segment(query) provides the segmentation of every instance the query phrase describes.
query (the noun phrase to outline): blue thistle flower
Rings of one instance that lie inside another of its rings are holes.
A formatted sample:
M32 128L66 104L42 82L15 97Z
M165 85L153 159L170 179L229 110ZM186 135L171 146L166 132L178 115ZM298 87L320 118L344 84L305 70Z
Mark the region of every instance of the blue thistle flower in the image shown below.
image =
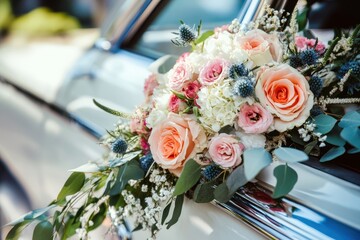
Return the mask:
M151 153L148 154L140 158L140 166L146 173L150 167L154 161L154 160Z
M239 77L241 78L237 78L235 83L234 86L234 94L240 96L244 98L252 95L254 90L254 87L252 81L249 77Z
M355 61L351 61L346 63L339 69L339 70L337 75L339 79L343 78L346 73L350 70L351 70L351 74L350 75L356 78L360 78L360 62Z
M314 105L312 109L310 110L310 114L312 117L316 117L317 116L324 113L322 108L318 105Z
M318 55L314 49L309 49L302 51L300 54L300 58L303 64L310 65L312 65L316 63L319 56Z
M189 26L185 24L181 24L179 27L179 36L181 40L187 43L189 43L195 40L196 38L196 34L194 30Z
M248 69L246 68L244 64L240 63L242 64L235 64L230 67L229 72L229 77L233 79L236 79L243 76L247 76L249 73Z
M317 76L312 76L309 81L310 90L314 93L315 97L318 97L320 94L322 90L323 86L323 79Z
M118 138L114 143L113 141L111 148L112 152L119 154L124 154L126 151L128 146L126 141L124 139L120 138Z
M206 167L205 167L203 171L202 170L202 175L208 180L212 180L216 178L222 171L220 168L214 165L210 165Z
M290 59L289 63L291 67L296 68L300 67L304 64L303 63L301 59L298 55L293 55L288 59Z

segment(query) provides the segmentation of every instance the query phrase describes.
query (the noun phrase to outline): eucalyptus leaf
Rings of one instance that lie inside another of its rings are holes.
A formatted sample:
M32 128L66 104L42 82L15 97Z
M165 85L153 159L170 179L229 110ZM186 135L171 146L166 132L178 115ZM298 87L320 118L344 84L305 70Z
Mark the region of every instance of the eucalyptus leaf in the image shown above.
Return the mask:
M138 151L136 151L129 153L124 154L121 158L117 158L113 160L109 163L109 167L113 168L116 167L120 166L126 163L127 162L132 160L138 156L142 151L140 150Z
M286 164L284 165L280 165L275 168L273 172L273 173L277 180L275 188L272 197L274 198L278 198L287 195L293 188L297 181L298 177L296 171L290 167Z
M101 104L94 99L93 98L93 103L98 107L106 112L116 116L118 116L125 119L131 119L131 114L120 112L112 109Z
M274 150L274 152L273 152L279 160L286 162L292 163L296 162L300 162L308 160L308 155L304 152L297 149L286 147L281 147L279 148Z
M297 15L298 30L301 31L305 29L307 22L308 18L307 17L309 11L309 7L307 6L306 5L301 13Z
M99 208L99 211L94 215L93 215L90 220L94 223L90 226L89 225L88 231L94 230L102 224L106 217L107 211L106 205L105 204L101 204Z
M183 204L184 200L184 194L180 194L182 195L178 195L175 200L175 205L172 217L168 223L167 221L167 227L165 228L169 229L172 225L176 224L181 214Z
M53 205L47 206L48 207L33 210L17 219L5 225L6 226L13 226L22 222L25 220L34 220L38 218L48 211L56 206L57 205L51 204Z
M353 148L349 150L346 152L350 154L355 154L360 152L360 148Z
M360 113L359 113L356 111L351 111L347 113L342 117L342 118L339 123L339 125L341 128L352 127L359 127L360 125Z
M229 190L226 183L224 182L216 187L214 192L214 196L216 200L222 203L224 203L230 200L231 196L229 192Z
M255 148L251 149L245 150L244 155L244 171L246 179L249 181L255 178L256 176L262 169L271 164L272 160L272 157L270 153L263 148Z
M346 142L340 135L342 129L338 126L336 125L327 135L326 142L336 146L343 146L347 143ZM340 123L339 124L340 126Z
M319 115L314 118L314 120L316 125L315 132L318 132L322 134L326 134L332 130L335 125L337 121L336 119L328 115L322 114Z
M14 225L8 233L5 238L5 240L18 240L21 233L27 226L31 221L30 220L26 220L21 222L20 222Z
M57 201L61 201L61 200L65 199L66 196L72 195L78 192L83 186L85 182L85 174L80 172L73 172L67 180L64 185L57 197Z
M358 127L347 127L343 129L340 134L341 137L354 147L356 148L360 148L360 131Z
M68 170L71 172L78 172L91 173L98 172L102 169L97 165L99 164L93 163L87 163L85 164L80 166L74 169Z
M214 192L215 188L214 187L214 182L216 181L211 181L209 182L204 183L197 185L197 186L194 192L193 199L195 202L200 203L206 203L210 202L215 198L214 196Z
M164 209L162 214L162 218L161 223L163 225L166 219L167 218L170 211L171 205L172 205L172 201L170 201Z
M175 196L180 195L186 192L187 191L197 183L201 176L201 165L198 164L195 160L191 159L189 159L186 163L178 180L175 186L175 189L173 195Z
M205 32L199 37L199 38L195 40L195 44L198 44L205 41L205 40L214 34L214 31L210 30Z
M72 236L76 233L76 229L80 227L81 224L80 221L74 221L74 217L72 216L70 216L66 221L64 228L63 227L63 232L61 236L61 240L66 240Z
M311 154L310 153L314 148L317 144L317 141L313 141L309 143L305 146L304 152L307 154Z
M116 178L115 183L112 187L110 191L111 196L119 194L125 187L127 185L129 180L138 180L143 178L145 174L143 170L139 165L140 164L136 161L131 161L126 163L120 167Z
M233 195L237 190L239 188L244 185L249 181L246 177L245 171L244 169L244 165L240 165L242 166L238 166L228 177L226 181L227 188L228 190L228 195Z
M343 146L338 146L340 147L334 147L332 148L320 158L320 162L326 162L334 159L344 154L346 150L345 149Z
M45 220L38 223L34 229L32 239L35 240L52 240L53 238L53 227L51 223L49 221Z

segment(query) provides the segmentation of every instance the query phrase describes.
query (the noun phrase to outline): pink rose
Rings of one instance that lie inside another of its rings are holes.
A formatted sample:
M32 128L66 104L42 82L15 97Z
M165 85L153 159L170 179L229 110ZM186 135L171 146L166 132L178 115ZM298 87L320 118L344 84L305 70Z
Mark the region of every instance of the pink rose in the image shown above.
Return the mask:
M234 136L222 133L212 138L209 144L209 152L210 156L214 162L224 168L232 168L238 166L242 161L241 157L244 147Z
M176 63L181 62L185 62L186 58L190 55L190 52L186 52L180 55L180 56L176 61Z
M192 81L193 72L192 69L191 65L181 61L181 62L176 63L173 68L169 71L169 76L168 74L169 80L169 85L170 89L177 91L181 91L183 88L187 83Z
M197 92L199 91L201 86L199 82L197 81L193 81L195 82L191 82L186 85L183 90L184 93L187 98L194 99L198 98Z
M305 37L301 36L296 36L295 39L295 44L298 50L301 51L305 50L309 48L314 48L316 52L320 53L320 54L324 53L325 49L325 46L323 42L319 41L318 42L315 48L316 39L309 39Z
M132 133L136 133L140 135L143 134L147 134L148 132L146 125L146 119L148 115L148 112L143 110L143 109L138 108L133 115L130 122L130 130Z
M228 69L228 65L229 65L225 60L221 59L216 59L209 62L200 70L199 79L200 83L203 85L210 85L218 81L220 81L224 79L227 75Z
M281 60L282 54L282 48L280 42L275 34L270 34L258 29L247 32L245 36L240 36L237 40L239 43L241 48L245 50L249 54L249 58L253 61L255 65L259 66L264 65L273 61L278 62Z
M305 37L300 36L296 36L295 39L295 44L297 48L297 49L301 51L306 49L307 47L307 40L309 40Z
M169 111L176 113L178 113L186 108L186 103L184 102L179 98L175 95L173 93L170 97L168 107Z
M150 149L153 155L154 160L164 169L168 169L177 176L179 176L186 161L189 159L194 157L196 153L201 152L206 146L206 141L207 141L205 133L200 125L193 119L189 115L181 116L170 112L166 118L162 123L155 126L152 131L149 138Z
M155 74L151 74L145 81L144 88L144 92L146 100L146 102L148 102L150 98L153 94L154 89L159 86L159 84L156 79L156 75Z
M266 132L273 121L273 117L270 112L263 108L260 104L256 103L255 102L252 106L246 103L242 105L238 114L238 118L237 122L239 127L243 129L245 133L253 133L257 134L261 133Z
M274 122L274 126L277 131L282 132L288 129L292 129L293 127L302 125L310 115L310 111L313 105L313 93L309 90L309 86L308 82L302 74L295 69L286 64L282 64L275 67L259 70L257 78L258 78L255 90L256 95L263 106L273 114L276 115Z

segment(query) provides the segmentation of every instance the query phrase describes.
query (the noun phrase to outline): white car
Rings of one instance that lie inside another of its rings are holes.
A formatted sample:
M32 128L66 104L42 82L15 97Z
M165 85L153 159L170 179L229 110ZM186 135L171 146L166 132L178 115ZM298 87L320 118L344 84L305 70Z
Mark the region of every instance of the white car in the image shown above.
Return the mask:
M215 0L197 1L123 0L116 3L100 31L100 35L90 49L52 46L44 49L44 45L29 45L23 49L19 49L11 43L0 45L0 221L0 226L35 208L44 207L54 199L69 174L68 170L100 157L104 150L98 143L98 138L118 120L96 108L91 99L96 99L105 105L128 113L145 100L142 93L144 80L149 74L148 66L157 58L168 54L179 55L183 49L174 48L171 44L172 33L177 29L180 19L191 25L202 19L205 29L226 24L236 17L243 22L251 21L260 12L264 1L256 0L229 0L225 3ZM314 159L302 164L293 164L300 177L290 195L279 200L273 200L269 194L276 182L272 174L275 163L263 170L256 181L241 187L232 199L226 203L198 204L186 199L180 221L169 230L162 230L159 234L159 239L343 239L356 239L360 237L360 175L341 166L332 164L321 165ZM296 1L273 1L274 6L292 10ZM133 239L145 239L146 233L133 233ZM31 239L30 232L24 232L24 238ZM40 53L35 60L32 56ZM125 238L127 232L119 238Z

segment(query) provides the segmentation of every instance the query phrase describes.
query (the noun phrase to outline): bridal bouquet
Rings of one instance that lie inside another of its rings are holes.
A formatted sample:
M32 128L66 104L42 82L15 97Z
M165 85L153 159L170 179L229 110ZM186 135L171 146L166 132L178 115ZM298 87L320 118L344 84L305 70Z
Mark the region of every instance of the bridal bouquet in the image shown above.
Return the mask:
M275 161L279 163L273 173L277 181L272 198L278 198L289 193L299 177L290 164L308 160L309 155L319 156L320 162L330 161L345 153L352 154L360 151L360 114L358 109L360 84L359 27L353 31L343 32L326 44L315 37L306 37L297 32L296 20L283 12L267 9L267 14L251 24L242 25L235 19L231 24L201 33L201 25L195 29L182 22L173 43L178 46L190 46L192 50L181 55L170 69L166 69L170 58L165 57L156 62L157 68L145 82L144 93L147 99L133 114L121 113L94 101L100 108L121 118L115 129L109 131L101 142L110 148L102 162L91 162L74 170L57 197L47 208L33 211L15 224L9 235L16 234L33 220L40 220L34 230L34 235L41 233L66 238L76 234L82 239L86 239L88 232L99 226L107 216L111 221L111 230L117 232L129 217L133 220L134 231L142 229L149 230L153 238L162 226L171 227L179 219L185 195L200 203L215 201L227 202L239 187L254 179L261 170ZM52 207L54 211L50 218L44 216Z

